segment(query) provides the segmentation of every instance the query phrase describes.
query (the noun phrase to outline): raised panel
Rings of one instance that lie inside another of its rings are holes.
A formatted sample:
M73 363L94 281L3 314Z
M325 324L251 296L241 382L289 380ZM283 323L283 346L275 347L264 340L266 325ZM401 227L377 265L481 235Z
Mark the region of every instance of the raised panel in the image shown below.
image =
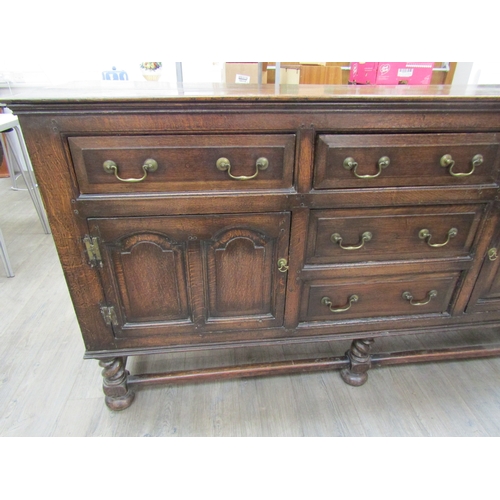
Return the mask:
M208 272L210 317L258 315L271 314L273 298L271 294L272 264L275 252L274 241L255 231L243 229L236 229L225 232L208 250Z
M174 245L164 236L146 233L133 236L125 239L120 246L115 246L111 249L113 265L124 314L127 323L151 321L167 321L183 319L188 319L188 312L186 286L186 277L184 272L183 255L183 245Z
M486 255L477 283L465 312L477 312L500 311L500 262L497 260L492 262Z
M207 322L207 329L224 329L259 328L282 325L284 313L284 300L286 280L286 273L279 272L277 262L280 257L288 258L289 214L280 213L245 216L233 216L229 219L220 219L224 224L204 245L206 266Z
M482 255L483 259L482 265L474 288L471 295L466 311L468 313L477 312L500 311L500 233L495 229L496 234L490 242L486 251L485 255ZM495 228L498 224L500 214L497 208L490 221L490 227Z
M187 238L179 232L174 221L167 218L125 218L113 219L89 219L92 234L98 238L103 264L100 273L108 306L113 306L119 323L113 326L114 335L118 338L129 337L145 337L186 332L193 326L192 312L189 303L189 276L187 270Z

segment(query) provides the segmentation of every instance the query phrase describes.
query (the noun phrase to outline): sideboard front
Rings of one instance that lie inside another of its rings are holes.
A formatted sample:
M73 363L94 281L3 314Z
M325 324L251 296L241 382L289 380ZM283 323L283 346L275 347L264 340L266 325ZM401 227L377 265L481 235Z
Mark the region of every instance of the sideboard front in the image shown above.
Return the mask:
M376 358L369 350L377 337L429 332L452 332L462 328L499 327L500 301L498 179L500 164L500 98L451 98L281 99L177 99L122 101L15 102L10 105L19 116L48 213L58 251L84 339L87 357L101 360L107 405L118 410L131 404L134 387L176 379L168 374L129 375L125 368L126 356L187 349L214 348L325 340L352 340L351 349L342 358L229 368L218 374L227 377L339 368L346 383L362 385L372 364L398 362L398 355ZM463 346L434 353L435 360L465 357ZM498 346L466 351L472 356L500 354ZM217 377L217 373L199 371L200 378ZM414 360L429 360L414 352Z

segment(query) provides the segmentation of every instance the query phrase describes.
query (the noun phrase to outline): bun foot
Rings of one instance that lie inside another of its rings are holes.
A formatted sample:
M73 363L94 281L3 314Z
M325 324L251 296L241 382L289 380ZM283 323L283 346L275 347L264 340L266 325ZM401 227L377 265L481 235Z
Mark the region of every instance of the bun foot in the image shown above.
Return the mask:
M346 369L341 370L340 374L343 381L348 384L354 386L360 386L364 384L368 379L368 375L366 372L362 373L356 373L352 372L349 368L344 368Z
M136 394L131 391L127 391L129 392L124 396L117 398L109 396L105 396L105 402L108 408L114 411L120 411L125 409L129 407L134 400Z

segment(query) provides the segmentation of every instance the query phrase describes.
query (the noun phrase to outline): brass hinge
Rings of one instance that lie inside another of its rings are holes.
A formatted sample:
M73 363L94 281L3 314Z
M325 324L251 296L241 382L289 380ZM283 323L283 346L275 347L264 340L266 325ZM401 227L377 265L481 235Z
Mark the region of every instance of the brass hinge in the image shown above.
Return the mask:
M103 265L97 237L91 237L87 235L82 239L85 244L91 267L95 267L95 266L99 265L99 267L103 267Z
M116 326L118 326L118 322L116 314L113 306L108 307L104 306L103 305L100 309L102 315L106 324L106 325L111 326L111 325Z

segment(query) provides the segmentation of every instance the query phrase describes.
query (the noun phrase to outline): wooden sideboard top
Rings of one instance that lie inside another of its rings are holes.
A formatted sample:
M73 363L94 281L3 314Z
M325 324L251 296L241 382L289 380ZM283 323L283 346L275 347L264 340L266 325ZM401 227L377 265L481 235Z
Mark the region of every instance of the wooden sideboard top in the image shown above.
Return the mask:
M76 103L157 101L176 102L203 101L208 102L233 101L281 101L290 102L361 101L412 100L421 101L451 99L455 100L484 99L500 99L500 85L456 86L434 85L426 87L422 86L377 86L343 85L336 86L320 85L284 85L278 86L271 84L261 85L241 84L237 85L213 84L180 85L158 82L125 82L101 81L99 82L77 82L56 86L24 89L20 87L11 89L10 95L0 95L0 99L4 104Z

